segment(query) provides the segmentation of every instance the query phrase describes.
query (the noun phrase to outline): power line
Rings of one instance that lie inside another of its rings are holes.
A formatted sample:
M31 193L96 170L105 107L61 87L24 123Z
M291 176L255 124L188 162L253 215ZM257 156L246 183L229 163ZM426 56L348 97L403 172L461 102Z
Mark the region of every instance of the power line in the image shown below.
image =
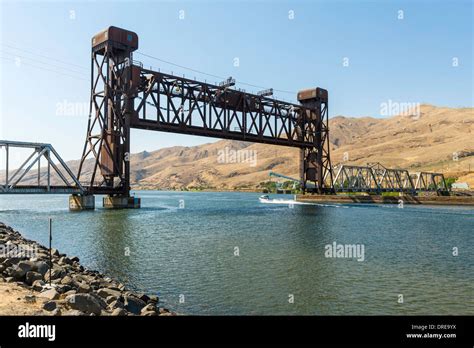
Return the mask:
M141 55L158 61L175 66L181 68L192 71L198 73L216 78L222 79L226 79L225 78L217 75L210 74L205 72L190 68L177 64L171 62L155 57L140 52L136 52Z
M89 81L88 79L82 78L59 71L39 66L27 62L23 62L22 60L21 64L32 67L38 69L52 72L66 76L73 78L78 80ZM6 57L0 56L1 59L3 59L15 62L16 61L14 58L10 57ZM45 64L47 63L42 63Z
M20 51L40 57L57 62L63 64L79 68L87 71L90 69L84 66L72 63L28 50L11 45L10 44L0 43L0 45L16 50ZM183 69L222 80L227 78L195 69L171 62L151 55L145 53L137 52L139 55L162 62L163 63L178 67ZM36 60L39 64L45 64L49 65L75 73L81 73L81 72L64 67L43 62ZM265 89L269 87L267 87L241 81L239 81L238 84L261 89ZM296 95L296 92L285 90L278 89L274 89L274 91L287 94ZM34 59L27 57L23 57L21 58L34 60ZM8 54L13 54L8 52L4 52Z
M9 55L16 57L14 58L19 58L36 62L37 63L57 68L73 73L83 76L84 72L80 71L74 70L73 69L48 62L44 62L40 60L33 58L6 51L0 48L0 52Z
M224 80L227 77L224 77L208 73L198 70L181 65L152 56L144 53L138 52L137 53L139 54L146 57L168 64L184 69L205 75ZM256 88L265 89L269 87L260 86L245 82L240 82L239 80L238 84L239 84ZM274 91L295 95L296 95L296 92L288 91L286 90L274 89Z
M49 60L53 60L58 62L64 64L77 67L88 71L89 69L87 67L72 63L61 60L45 55L37 53L14 46L8 44L0 43L0 45L13 49L20 51L38 56Z

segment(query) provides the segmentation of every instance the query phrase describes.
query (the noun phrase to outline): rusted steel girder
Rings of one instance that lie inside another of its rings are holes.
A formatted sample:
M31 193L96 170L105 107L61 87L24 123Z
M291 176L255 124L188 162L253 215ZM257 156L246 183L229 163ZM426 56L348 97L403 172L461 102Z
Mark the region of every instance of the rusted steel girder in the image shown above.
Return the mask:
M92 154L95 160L88 190L92 193L105 193L113 195L128 195L130 188L130 129L134 128L204 136L301 148L302 155L302 178L304 191L314 191L320 193L333 192L331 167L329 151L328 106L328 95L326 90L319 88L302 91L297 96L302 105L276 100L262 94L258 95L231 88L229 84L215 85L146 69L138 64L133 64L133 53L138 47L138 38L135 33L122 29L111 27L94 36L92 44L91 103L87 135L78 175L79 179L85 160ZM305 182L313 182L310 189Z

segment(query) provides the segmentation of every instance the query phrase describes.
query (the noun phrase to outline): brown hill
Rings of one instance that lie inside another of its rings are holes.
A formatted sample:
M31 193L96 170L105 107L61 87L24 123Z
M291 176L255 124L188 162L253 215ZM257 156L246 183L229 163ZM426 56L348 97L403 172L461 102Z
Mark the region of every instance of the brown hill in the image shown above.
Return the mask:
M415 171L421 170L440 171L450 176L461 177L459 181L467 181L474 188L474 108L450 108L421 105L419 117L397 116L383 119L370 117L354 118L339 116L332 118L329 123L330 129L331 153L333 165L342 162L357 164L365 164L369 162L380 162L388 167L406 168ZM215 142L191 147L179 146L131 155L132 183L137 187L148 187L167 189L193 187L228 189L249 187L253 188L261 182L269 180L269 170L298 178L299 149L261 144L223 140ZM69 165L73 171L77 171L78 161L70 161ZM86 164L86 176L91 172L92 160Z

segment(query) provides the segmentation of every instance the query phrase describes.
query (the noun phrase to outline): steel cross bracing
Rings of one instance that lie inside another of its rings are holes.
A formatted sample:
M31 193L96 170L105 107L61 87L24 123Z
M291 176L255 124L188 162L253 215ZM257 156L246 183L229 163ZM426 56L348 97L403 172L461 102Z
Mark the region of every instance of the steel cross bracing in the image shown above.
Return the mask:
M322 180L330 170L328 115L327 98L315 98L304 105L298 105L232 89L153 71L136 66L132 67L140 70L141 88L138 88L137 95L139 101L131 122L131 127L136 128L205 136L302 148L302 176L303 186L307 191L332 192L332 173L329 173L328 180Z
M48 144L0 140L0 151L3 149L5 157L5 170L1 173L0 194L13 194L54 193L83 194L85 190L72 172L56 151L52 145ZM30 149L31 153L21 164L18 168L11 170L11 151L16 148ZM53 174L55 178L60 179L61 185L52 185L51 181ZM46 168L41 167L41 159L45 159Z
M239 140L297 147L314 147L315 137L318 125L310 119L310 114L318 111L298 105L215 85L144 69L140 69L142 83L137 90L138 104L135 109L135 116L130 124L134 128L138 128Z
M428 191L442 190L447 191L448 187L443 174L439 173L423 172L419 172L412 174L415 190Z
M379 163L372 163L365 166L342 164L335 166L336 174L334 180L334 188L336 191L361 192L374 192L378 193L385 192L404 192L413 194L419 191L431 191L444 192L448 191L448 187L445 181L443 174L437 173L420 172L411 174L405 169L393 169L387 168Z
M93 37L91 67L91 104L86 139L77 178L83 176L84 162L92 156L94 163L92 173L86 178L89 182L88 193L103 193L111 195L129 196L130 187L130 128L179 133L269 144L297 147L301 149L301 174L303 188L321 193L332 192L332 173L327 173L330 169L327 90L314 89L300 99L302 106L230 88L231 84L214 85L147 69L133 62L133 53L138 47L138 37L135 33L114 27L111 27ZM313 182L307 188L306 182Z

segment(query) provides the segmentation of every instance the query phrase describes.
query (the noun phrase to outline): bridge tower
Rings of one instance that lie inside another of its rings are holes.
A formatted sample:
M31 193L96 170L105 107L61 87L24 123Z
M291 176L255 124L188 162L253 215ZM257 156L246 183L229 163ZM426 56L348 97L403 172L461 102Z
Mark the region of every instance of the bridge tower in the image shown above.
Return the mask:
M302 105L307 108L305 112L302 116L307 118L304 122L313 134L312 139L313 147L302 147L300 151L301 156L300 163L300 174L304 192L311 191L319 194L328 193L334 193L332 167L331 169L328 117L328 94L327 90L320 88L314 88L299 91L297 98ZM314 188L308 188L306 182L311 182L315 184Z
M89 115L86 139L78 172L78 178L87 177L88 194L107 194L103 199L103 207L108 208L140 208L140 202L138 198L130 197L130 119L133 113L135 96L133 91L135 86L132 80L132 67L133 53L138 47L138 36L134 32L111 26L95 35L92 39L91 72L91 91ZM93 158L92 168L86 164L86 159L92 152ZM135 80L139 79L139 74Z

